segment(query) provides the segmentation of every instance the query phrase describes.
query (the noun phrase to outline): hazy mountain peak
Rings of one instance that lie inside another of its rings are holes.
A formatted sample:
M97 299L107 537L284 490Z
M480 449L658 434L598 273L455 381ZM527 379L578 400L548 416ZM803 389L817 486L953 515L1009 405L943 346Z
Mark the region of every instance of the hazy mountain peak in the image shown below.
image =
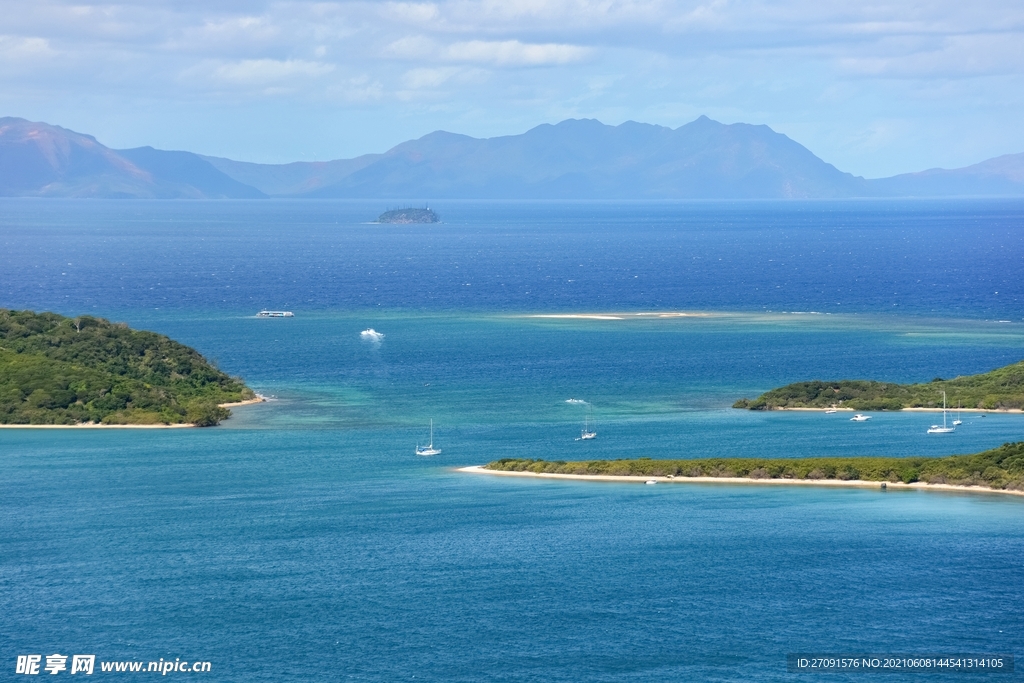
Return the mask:
M120 152L107 148L93 137L50 124L11 117L0 118L0 196L109 197L195 197L259 197L261 193L226 176L196 155L188 152L164 152L148 147Z
M112 183L126 188L151 182L149 174L102 145L94 137L49 124L12 117L0 118L0 195L32 194L89 196L101 191Z

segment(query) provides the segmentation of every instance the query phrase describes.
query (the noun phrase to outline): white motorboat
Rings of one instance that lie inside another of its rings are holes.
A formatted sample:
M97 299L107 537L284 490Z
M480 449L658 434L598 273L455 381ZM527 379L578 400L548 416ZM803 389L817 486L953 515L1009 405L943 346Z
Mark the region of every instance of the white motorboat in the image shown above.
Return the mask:
M290 311L273 311L264 309L257 313L257 317L270 318L275 318L294 317L294 313Z
M955 432L955 426L947 426L946 397L946 392L943 391L943 425L933 425L926 431L930 434L938 434L951 433Z
M849 421L863 422L867 421L871 419L871 415L864 415L858 413L853 416Z
M440 454L442 450L438 448L434 448L432 434L433 434L432 425L432 418L430 424L430 441L428 445L422 447L418 445L416 447L416 455L423 456L431 456Z

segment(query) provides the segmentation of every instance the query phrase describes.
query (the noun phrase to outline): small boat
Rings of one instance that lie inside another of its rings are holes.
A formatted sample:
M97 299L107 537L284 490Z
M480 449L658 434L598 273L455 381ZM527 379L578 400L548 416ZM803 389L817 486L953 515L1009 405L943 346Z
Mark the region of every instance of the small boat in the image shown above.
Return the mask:
M580 435L576 440L591 440L597 437L596 431L591 431L589 427L589 416L585 418L585 423Z
M653 479L650 479L644 482L647 485L655 485L658 483L657 481Z
M867 421L871 419L871 415L864 415L858 413L853 416L849 421L863 422Z
M294 313L290 311L273 311L264 309L257 313L255 317L272 318L277 318L294 317Z
M428 445L422 447L417 444L416 449L416 455L423 456L430 456L442 453L441 449L433 447L432 434L432 418L430 424L430 441Z
M954 426L958 426L963 424L961 417L960 408L960 401L958 401L957 418L951 422Z
M930 434L938 434L951 433L955 432L955 426L947 426L946 407L946 392L943 391L943 425L932 425L926 432Z
M381 342L384 338L385 334L375 331L372 327L362 331L360 334L361 339L372 342L377 343Z
M834 404L831 407L825 410L825 414L833 414L837 413L837 409Z

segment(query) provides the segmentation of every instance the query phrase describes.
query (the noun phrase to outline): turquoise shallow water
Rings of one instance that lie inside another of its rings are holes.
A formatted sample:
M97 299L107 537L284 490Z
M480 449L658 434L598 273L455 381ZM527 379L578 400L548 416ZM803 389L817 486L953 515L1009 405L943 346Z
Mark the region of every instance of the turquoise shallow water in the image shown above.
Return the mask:
M682 318L556 319L517 315L359 313L315 314L287 320L263 320L238 316L160 317L160 324L173 336L203 349L226 366L238 369L256 388L279 399L270 404L240 409L225 429L364 428L388 434L398 454L426 436L430 418L451 462L474 464L502 457L573 458L856 455L934 455L981 450L1024 437L1024 416L963 412L965 426L944 438L924 433L940 416L928 413L876 414L871 424L850 423L845 414L739 412L728 407L736 400L799 378L874 377L888 381L918 381L988 370L1024 357L1024 327L970 320L917 320L901 322L874 316L829 316L713 314ZM570 398L586 401L602 438L589 443L575 443L588 406L565 403ZM371 326L385 335L380 344L363 342L358 332Z
M272 202L248 237L226 204L54 205L29 212L8 212L2 305L92 311L179 338L277 400L240 409L220 428L201 430L95 431L0 430L0 679L6 680L18 653L95 653L100 660L179 658L213 662L213 680L779 681L803 678L785 671L788 651L1023 653L1024 499L966 494L721 486L654 486L518 480L460 474L454 468L501 458L907 455L972 452L1024 437L1024 415L963 413L965 423L953 436L926 435L935 414L879 413L866 425L816 413L757 413L729 409L732 401L798 379L848 377L912 382L984 371L1024 358L1024 325L988 284L1017 295L1004 266L1020 262L1020 210L907 210L814 212L827 231L802 213L717 213L718 232L651 208L651 224L624 240L621 211L533 215L519 249L514 227L475 222L473 206L445 229L459 238L449 250L425 240L448 269L437 286L393 274L425 248L355 228L351 250L329 251L315 229L354 205L313 204L306 210ZM828 259L840 257L841 230L876 235L884 249L850 246L861 284L845 289L850 313L809 306L835 294L834 274L808 254L785 280L766 260L782 249L769 230L777 223ZM740 262L723 270L665 271L662 251L685 248L704 255L733 253ZM214 244L189 255L168 248L166 232L136 235L128 258L129 228L154 223ZM531 316L642 310L704 311L699 317L604 320ZM217 262L237 267L222 292L252 282L261 292L213 297L213 284L194 275ZM951 242L969 265L949 310L936 312L932 293L962 268ZM754 284L734 277L740 271L796 293L749 306ZM588 242L597 274L575 291L575 245ZM240 272L254 249L274 243L294 278L275 262ZM622 264L661 283L657 300L626 283ZM920 307L896 315L888 288L906 283ZM589 400L599 438L576 443L585 409L567 398ZM467 298L487 271L519 283ZM254 310L279 303L297 309L294 319L255 320ZM416 458L432 418L440 457ZM52 270L75 249L91 256L79 270ZM368 326L385 334L380 345L359 338ZM964 676L915 674L914 680L958 680ZM957 239L933 245L928 227ZM539 303L521 293L540 286L548 293ZM905 230L878 227L894 214ZM452 264L473 271L466 286ZM373 282L387 292L373 302Z

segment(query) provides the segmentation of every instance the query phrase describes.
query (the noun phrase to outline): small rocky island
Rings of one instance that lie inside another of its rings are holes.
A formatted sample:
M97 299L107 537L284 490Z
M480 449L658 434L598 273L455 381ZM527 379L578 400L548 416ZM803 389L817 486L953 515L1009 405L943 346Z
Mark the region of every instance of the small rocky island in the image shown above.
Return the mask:
M378 219L378 223L405 224L426 224L439 222L439 217L435 212L428 208L403 208L401 209L389 210L380 215Z

